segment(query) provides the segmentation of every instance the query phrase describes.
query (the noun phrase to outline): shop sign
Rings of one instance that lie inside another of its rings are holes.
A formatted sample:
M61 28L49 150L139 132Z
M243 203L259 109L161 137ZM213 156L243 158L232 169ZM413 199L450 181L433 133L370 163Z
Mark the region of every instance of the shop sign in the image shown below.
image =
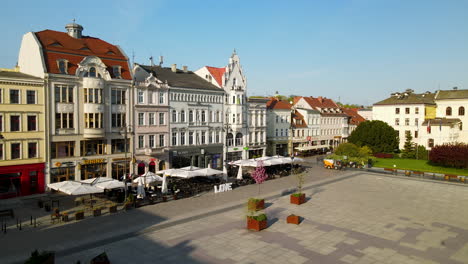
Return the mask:
M232 149L235 151L239 150L238 149L237 147Z
M126 161L124 160L130 161L131 159L131 157L127 157L129 158L115 158L111 160L114 161Z
M249 147L245 147L242 149L246 150L249 150Z
M219 186L214 186L214 192L217 193L229 191L233 190L232 189L232 183L228 183L224 184L220 184Z
M105 159L94 159L92 160L84 160L83 163L84 165L95 164L105 163Z

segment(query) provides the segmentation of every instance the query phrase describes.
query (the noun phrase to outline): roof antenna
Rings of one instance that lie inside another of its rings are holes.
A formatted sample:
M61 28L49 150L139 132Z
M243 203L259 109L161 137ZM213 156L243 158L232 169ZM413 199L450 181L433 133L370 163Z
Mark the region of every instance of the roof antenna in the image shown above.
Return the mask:
M132 65L135 65L135 61L134 63L135 59L135 53L133 49L132 52L132 63L131 61Z
M159 66L162 67L163 61L163 57L161 54L159 57Z
M154 65L153 58L152 54L149 59L150 61L150 66L153 67Z

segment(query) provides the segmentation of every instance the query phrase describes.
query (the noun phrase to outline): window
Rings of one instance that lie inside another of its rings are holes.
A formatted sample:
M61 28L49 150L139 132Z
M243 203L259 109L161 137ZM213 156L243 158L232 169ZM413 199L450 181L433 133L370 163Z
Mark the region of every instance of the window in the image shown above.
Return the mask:
M430 139L432 138L428 139L428 147L430 148L434 147L434 139Z
M154 148L155 146L155 136L153 135L149 135L149 147Z
M405 118L405 126L409 126L410 122L410 119L409 118Z
M27 116L27 130L30 131L36 131L37 129L37 125L36 118L38 117L34 116Z
M3 148L3 144L0 143L0 160L3 160L4 158L3 151L4 153Z
M119 78L120 80L121 76L121 66L113 66L112 69L113 67L113 72L114 78Z
M395 126L399 126L399 118L396 118L395 121Z
M419 114L419 107L416 107L415 110L415 114Z
M233 125L235 122L236 118L236 114L233 114Z
M124 153L126 149L125 148L125 139L113 139L111 140L112 154L120 153ZM127 150L128 152L129 143L127 140Z
M414 131L414 138L418 138L418 131Z
M395 114L400 114L400 108L395 108Z
M20 91L18 90L11 89L10 92L10 104L19 104L20 102Z
M217 131L215 137L215 141L216 143L220 143L220 133L221 132Z
M144 124L144 113L138 113L138 124L139 126L143 126Z
M84 102L87 103L95 103L102 104L103 102L103 89L97 88L84 88Z
M86 128L103 128L103 114L101 113L84 113L85 127Z
M172 146L176 146L177 144L177 134L178 133L174 132L172 134Z
M461 106L460 108L459 106L458 112L459 117L460 116L464 116L465 114L465 108Z
M58 65L59 73L63 74L67 74L67 61L62 59L57 61Z
M185 122L185 112L186 111L182 110L180 116L180 122Z
M193 145L194 144L193 133L194 132L189 132L189 145Z
M180 145L185 145L185 132L181 132L180 137Z
M178 111L174 110L172 112L172 122L175 122L173 123L177 122L177 112Z
M73 120L74 114L72 113L56 113L56 119L55 121L56 125L56 129L61 129L59 128L67 129L67 128L69 129L74 127Z
M0 132L4 131L3 130L3 115L0 115Z
M125 104L126 96L126 91L122 89L112 89L111 96L111 103L114 104Z
M143 91L139 89L137 93L138 94L137 98L138 96L138 103L144 103L144 93Z
M153 91L148 91L148 104L153 104Z
M90 67L89 72L89 77L96 77L96 68L94 67Z
M69 141L67 142L53 142L51 145L51 158L55 158L72 157L74 156L75 142L73 141Z
M138 148L140 148L140 149L144 147L144 137L143 135L139 135L138 138Z
M207 121L206 120L205 112L204 109L201 113L201 120L203 123Z
M193 112L191 109L189 112L189 122L193 122Z
M32 90L28 90L27 93L27 104L36 104L36 91Z
M275 129L275 136L278 137L278 129Z
M29 143L28 144L28 158L36 158L37 156L37 143L35 142L31 142Z
M415 124L413 125L418 126L419 125L419 121L418 118L415 118Z
M11 115L10 118L10 130L11 132L15 132L20 131L20 116L18 115Z
M204 131L202 132L201 133L201 144L205 144L206 142L206 132Z
M149 125L155 125L155 113L149 113Z
M0 103L3 103L3 90L4 89L0 88Z
M446 116L451 116L452 114L452 108L451 107L447 107L446 110Z
M164 147L165 145L165 136L163 135L159 135L159 145L160 147Z
M211 131L208 133L209 137L208 143L211 144L213 143L213 133L215 133Z
M406 114L410 114L410 108L405 108L405 112Z
M111 121L112 127L124 127L126 124L126 114L124 113L112 113L112 123Z
M19 159L21 156L21 144L19 143L12 143L11 146L11 159Z
M159 104L164 104L164 92L159 92Z
M165 123L165 118L164 115L165 117L164 113L159 113L159 125L164 125Z
M62 85L55 85L55 102L68 103L73 103L74 101L73 90L74 90L72 86Z

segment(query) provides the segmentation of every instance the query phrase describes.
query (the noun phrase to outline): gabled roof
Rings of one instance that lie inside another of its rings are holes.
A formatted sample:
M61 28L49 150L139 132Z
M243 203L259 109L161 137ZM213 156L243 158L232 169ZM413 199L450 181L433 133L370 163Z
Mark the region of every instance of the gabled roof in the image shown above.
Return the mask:
M121 75L123 79L132 80L131 73L128 66L128 61L126 57L117 46L111 44L98 38L83 36L80 38L74 38L63 32L48 30L37 32L34 33L42 45L47 72L52 73L59 74L60 72L57 64L57 60L64 59L68 61L68 74L74 75L78 66L84 57L91 56L96 56L100 58L107 67L107 69L111 75L113 75L112 66L121 66Z
M356 108L342 108L342 111L347 115L351 117L349 123L353 125L358 125L362 122L366 121L366 119L361 116L357 113L358 109Z
M435 100L450 99L468 99L468 89L463 89L465 90L444 90L438 91L437 96L436 94Z
M434 104L434 100L435 94L431 93L416 94L414 93L395 93L390 97L386 99L376 103L373 105L390 105L411 104Z
M311 107L315 109L318 108L339 108L339 106L331 99L329 99L325 97L319 97L315 98L311 96L309 97L302 97Z
M177 69L174 73L171 68L156 66L139 65L150 74L152 72L154 76L158 79L163 82L167 82L171 87L190 88L210 90L223 91L223 89L217 87L211 83L202 78L191 71L183 72L185 71Z
M296 111L295 111L293 115L293 119L296 121L292 123L292 126L296 128L307 128L307 125L305 121L304 117L300 112ZM301 124L297 124L298 119L299 120L302 121Z
M267 109L279 109L290 110L291 108L291 106L287 101L279 100L276 98L273 97L266 103Z
M222 76L223 76L225 72L225 68L221 68L206 66L207 69L219 85L221 87L223 86L222 81Z

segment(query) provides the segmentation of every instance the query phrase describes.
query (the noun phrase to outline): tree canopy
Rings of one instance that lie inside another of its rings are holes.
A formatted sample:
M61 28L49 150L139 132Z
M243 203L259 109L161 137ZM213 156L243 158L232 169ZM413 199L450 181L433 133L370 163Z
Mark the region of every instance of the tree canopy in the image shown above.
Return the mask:
M353 143L360 147L367 146L371 149L373 153L392 153L396 150L398 150L399 141L398 134L395 129L386 123L382 121L376 120L371 121L366 121L359 124L358 126L351 134L348 138L348 142Z

